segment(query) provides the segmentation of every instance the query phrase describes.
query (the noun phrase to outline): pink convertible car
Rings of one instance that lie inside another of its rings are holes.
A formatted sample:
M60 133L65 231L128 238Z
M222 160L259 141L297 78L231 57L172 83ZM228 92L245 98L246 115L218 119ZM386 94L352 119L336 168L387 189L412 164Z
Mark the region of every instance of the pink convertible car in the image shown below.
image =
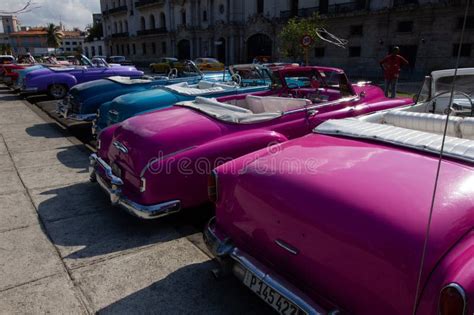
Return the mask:
M91 179L96 180L109 195L112 203L121 207L140 218L151 219L179 211L183 207L193 207L207 202L207 178L213 168L224 162L265 147L270 144L282 142L308 134L316 126L326 119L348 117L407 104L412 100L404 99L386 99L380 88L366 84L350 84L343 71L338 69L318 67L290 67L278 70L283 82L274 82L281 87L255 95L242 95L218 99L198 98L194 101L181 103L170 108L136 116L103 130L98 140L98 152L91 156Z
M474 69L460 69L452 112L448 120L447 113L453 70L438 71L428 78L419 99L424 101L412 106L382 111L361 117L327 121L317 126L312 134L243 156L218 167L209 181L209 194L216 203L216 217L211 220L205 231L206 244L224 265L226 271L231 271L251 290L281 314L420 314L461 315L474 314L474 111L472 95L474 84ZM445 125L447 132L435 199L433 193ZM433 199L433 212L429 234L427 228ZM423 251L426 256L420 269Z

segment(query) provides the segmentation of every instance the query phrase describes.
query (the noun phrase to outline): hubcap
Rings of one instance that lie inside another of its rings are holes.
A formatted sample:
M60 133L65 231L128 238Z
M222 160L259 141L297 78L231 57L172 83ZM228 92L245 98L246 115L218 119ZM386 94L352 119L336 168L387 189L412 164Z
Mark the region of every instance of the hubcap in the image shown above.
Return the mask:
M56 98L60 98L64 96L65 94L65 88L63 86L59 85L53 85L51 88L51 94Z

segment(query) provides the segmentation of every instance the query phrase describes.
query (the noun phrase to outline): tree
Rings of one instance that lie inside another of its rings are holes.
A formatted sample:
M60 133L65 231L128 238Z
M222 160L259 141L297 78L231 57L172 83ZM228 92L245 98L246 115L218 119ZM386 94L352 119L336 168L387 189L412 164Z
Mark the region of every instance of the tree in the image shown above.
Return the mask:
M62 39L63 35L60 31L60 27L52 23L48 24L48 25L46 29L47 33L47 41L48 47L53 47L55 50L60 47L60 43Z
M86 40L89 41L93 41L95 37L96 38L99 39L103 37L103 28L102 23L96 23L96 24L87 26L86 30L88 33Z
M279 35L280 43L281 43L280 50L283 56L299 61L304 57L304 48L301 44L301 39L306 35L313 37L313 43L307 48L309 49L313 48L318 38L317 29L324 27L324 23L316 12L315 14L308 18L295 17L290 19L284 27Z

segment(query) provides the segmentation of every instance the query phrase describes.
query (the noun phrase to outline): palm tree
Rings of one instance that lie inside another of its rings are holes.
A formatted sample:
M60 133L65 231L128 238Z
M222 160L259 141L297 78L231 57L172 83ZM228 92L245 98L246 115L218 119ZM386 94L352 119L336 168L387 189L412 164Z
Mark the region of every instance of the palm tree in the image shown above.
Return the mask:
M49 23L46 29L47 33L47 41L48 47L52 47L55 49L55 53L56 53L56 49L60 47L60 43L63 35L61 31L60 27L52 23Z

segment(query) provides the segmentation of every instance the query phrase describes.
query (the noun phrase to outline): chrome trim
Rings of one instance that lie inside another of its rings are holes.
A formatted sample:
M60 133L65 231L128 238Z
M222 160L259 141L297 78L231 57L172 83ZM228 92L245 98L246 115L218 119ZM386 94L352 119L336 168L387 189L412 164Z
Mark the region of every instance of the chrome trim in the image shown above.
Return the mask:
M295 248L283 241L279 239L278 239L274 241L278 246L284 249L290 253L294 255L298 255L299 252L298 249Z
M443 287L440 291L440 297L442 292L442 291L447 288L453 288L457 290L461 296L463 300L464 305L462 315L464 315L466 314L467 306L467 297L464 288L460 285L458 283L452 282ZM440 315L439 308L439 300L438 303L438 312Z
M128 153L128 149L125 145L118 141L114 141L113 144L114 147L123 153L126 154Z
M90 164L93 169L94 173L97 165L98 164L103 168L105 172L107 177L111 182L112 185L116 185L119 186L123 185L123 183L122 179L114 175L112 169L104 160L97 156L97 154L93 153L90 157Z
M247 270L259 278L263 282L296 305L309 315L321 315L329 313L318 305L312 302L310 298L306 296L295 287L279 276L273 273L267 268L259 263L252 257L237 248L235 248L231 255L232 259L243 268ZM238 272L238 268L233 268L234 273ZM243 278L240 278L241 282L243 282ZM235 275L239 278L239 274ZM334 310L330 312L336 311Z
M174 200L152 205L142 205L134 202L123 196L120 188L123 184L123 181L117 176L113 175L111 167L108 164L95 154L90 155L91 164L90 169L91 181L97 181L99 185L109 196L112 204L120 207L131 214L142 219L155 219L181 211L181 200ZM102 167L106 174L106 176L110 181L111 186L98 174L96 169L98 166Z
M70 113L69 110L69 104L62 100L57 103L55 112L65 119L68 119L82 121L90 121L96 118L96 114L78 114Z
M211 252L214 256L219 257L229 256L233 252L234 248L233 244L230 242L229 238L221 239L214 233L215 221L216 217L212 217L207 224L204 230L203 234L203 238L206 245Z
M360 100L360 96L356 95L339 99L333 101L320 104L307 106L305 107L287 111L282 113L282 115L286 115L296 113L310 111L319 109L323 107L335 105L340 103L347 102L352 101L350 102L355 102Z
M38 92L39 89L36 87L27 87L23 86L20 88L20 92L25 93L34 93Z
M193 146L186 148L170 153L159 158L152 158L145 166L142 170L140 174L140 177L144 177L145 172L148 170L151 165L152 164L162 160L164 160L170 157L178 154L183 152L191 150L197 147L198 146Z

